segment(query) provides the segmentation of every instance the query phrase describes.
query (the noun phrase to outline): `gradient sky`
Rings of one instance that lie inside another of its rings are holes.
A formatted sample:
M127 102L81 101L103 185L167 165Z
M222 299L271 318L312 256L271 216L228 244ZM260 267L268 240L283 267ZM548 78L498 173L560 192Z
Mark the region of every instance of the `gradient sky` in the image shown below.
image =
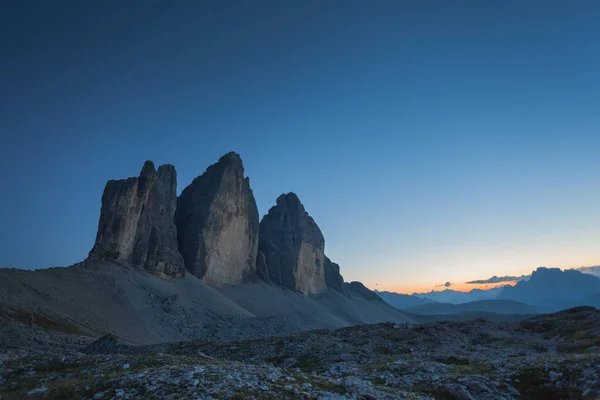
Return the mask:
M295 191L326 235L326 253L341 266L344 278L382 289L428 289L443 283L527 273L541 265L564 267L600 264L600 1L395 1L271 0L249 1L35 1L5 1L0 16L0 181L0 266L30 268L66 265L82 260L93 245L100 209L100 199L106 180L138 175L145 159L177 166L180 190L228 150L241 153L262 216L282 192Z

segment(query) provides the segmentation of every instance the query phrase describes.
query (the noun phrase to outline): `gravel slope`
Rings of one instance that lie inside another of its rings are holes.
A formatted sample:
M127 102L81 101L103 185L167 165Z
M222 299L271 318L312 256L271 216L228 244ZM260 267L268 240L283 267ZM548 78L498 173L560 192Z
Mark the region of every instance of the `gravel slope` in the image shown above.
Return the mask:
M2 322L0 346L21 347L20 342L28 342L32 348L37 341L39 346L50 345L64 334L72 339L75 334L83 343L89 338L96 338L108 333L133 343L146 344L205 338L237 338L260 337L324 328L333 329L356 324L383 322L413 322L409 316L380 301L369 301L357 295L346 297L332 290L317 296L306 296L260 282L235 286L219 290L209 286L189 274L183 279L165 280L145 273L110 265L84 266L80 264L70 267L31 271L11 269L0 269L0 322Z

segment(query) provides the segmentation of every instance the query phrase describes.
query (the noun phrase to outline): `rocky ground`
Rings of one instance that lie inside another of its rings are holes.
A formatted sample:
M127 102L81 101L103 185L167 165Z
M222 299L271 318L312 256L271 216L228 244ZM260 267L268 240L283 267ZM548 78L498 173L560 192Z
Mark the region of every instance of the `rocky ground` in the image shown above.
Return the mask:
M120 398L193 399L284 399L291 398L326 399L600 399L600 311L592 308L580 308L518 322L446 322L424 325L409 325L388 323L350 327L332 331L322 330L263 339L226 341L193 341L147 346L131 346L109 336L79 348L72 343L60 353L55 352L22 357L22 353L7 357L0 364L0 399L41 398L115 399Z

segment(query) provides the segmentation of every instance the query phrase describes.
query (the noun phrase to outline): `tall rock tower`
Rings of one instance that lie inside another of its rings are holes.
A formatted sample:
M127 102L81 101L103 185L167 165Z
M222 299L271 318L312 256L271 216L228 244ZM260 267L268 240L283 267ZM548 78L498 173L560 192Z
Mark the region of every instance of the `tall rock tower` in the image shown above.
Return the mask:
M177 201L177 210L175 214L179 247L188 271L212 286L234 285L249 281L256 273L256 260L258 247L259 225L258 211L248 178L244 178L244 169L240 156L233 151L220 158L218 162L208 167L206 171L183 190Z
M171 165L161 165L156 172L153 161L146 161L139 176L125 179L108 181L104 190L96 240L88 258L91 262L110 262L135 266L162 277L182 277L185 272L183 260L178 250L174 218L176 206L176 191L177 181L175 168Z
M326 291L325 272L324 237L313 218L309 216L296 194L290 193L279 196L276 203L263 218L260 225L259 253L257 263L258 274L264 279L275 283L281 286L307 294L317 294Z

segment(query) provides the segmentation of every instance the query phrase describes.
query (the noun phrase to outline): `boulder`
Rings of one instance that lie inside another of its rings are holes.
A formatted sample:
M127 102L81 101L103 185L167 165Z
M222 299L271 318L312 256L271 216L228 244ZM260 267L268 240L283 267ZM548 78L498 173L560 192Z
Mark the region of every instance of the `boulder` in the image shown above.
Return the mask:
M244 178L244 170L241 158L238 154L231 152L220 158L218 162L208 167L206 171L183 190L177 201L177 210L175 215L180 253L182 254L187 271L215 287L239 284L253 279L256 275L256 261L258 248L259 220L258 210L248 178Z
M139 176L125 179L108 181L104 190L96 240L88 258L88 262L110 262L138 267L161 277L182 277L185 272L182 258L178 250L174 219L176 204L176 189L177 181L175 168L171 165L161 165L157 172L152 161L146 161Z
M296 194L289 193L280 195L276 203L263 218L260 224L260 232L259 251L262 253L258 270L260 277L286 288L308 294L317 294L326 291L325 272L324 238L319 228L313 219L306 211Z
M92 343L83 348L79 350L81 353L88 354L125 354L131 352L132 346L127 342L121 339L114 335L110 334L106 334Z

